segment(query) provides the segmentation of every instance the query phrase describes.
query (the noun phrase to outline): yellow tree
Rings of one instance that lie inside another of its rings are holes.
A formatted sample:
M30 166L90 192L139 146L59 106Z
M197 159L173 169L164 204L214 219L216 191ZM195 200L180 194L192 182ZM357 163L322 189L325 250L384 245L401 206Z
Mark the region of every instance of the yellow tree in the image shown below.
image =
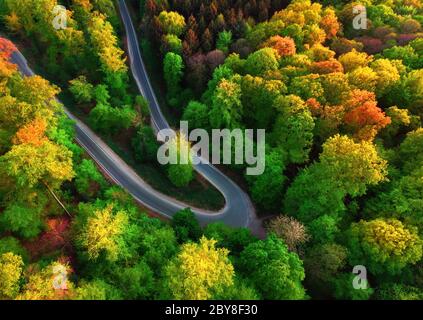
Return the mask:
M17 98L21 101L33 104L40 105L47 103L51 106L57 106L57 104L52 103L55 97L60 91L58 87L49 83L49 81L37 75L35 76L22 78L18 80L13 82L11 86L11 95Z
M59 104L55 98L59 91L58 87L52 85L46 80L38 76L25 78L17 77L10 78L6 89L3 96L0 95L0 120L4 126L14 128L15 130L37 118L42 119L51 126L54 125L54 113L59 111Z
M22 260L21 256L8 252L0 255L0 299L4 298L7 299L13 299L18 294L19 290L19 283L22 273L22 268L24 264Z
M57 261L40 270L35 266L29 266L27 283L25 285L22 292L15 298L18 300L58 300L69 299L72 295L74 291L74 284L69 280L69 276L72 270L66 262Z
M327 140L323 146L323 151L320 157L320 165L324 171L326 176L332 180L333 184L343 188L349 195L356 196L365 193L367 185L375 185L386 180L387 170L387 161L379 157L378 153L372 142L363 141L356 143L350 138L346 136L336 135Z
M186 26L185 19L183 16L176 12L170 11L171 12L163 11L162 11L157 18L162 29L164 33L169 34L173 34L177 36L180 36L183 32Z
M348 237L350 253L350 258L352 265L357 264L368 266L369 270L375 273L380 273L387 272L393 274L398 274L408 264L415 264L422 258L423 242L419 237L418 232L416 228L404 225L401 221L394 219L376 219L371 221L361 221L352 225Z
M376 88L376 92L378 97L382 96L396 83L400 80L400 74L397 68L390 60L386 59L377 59L376 61L372 62L370 66L373 70L378 76Z
M125 245L123 240L123 236L128 225L128 219L127 214L123 211L113 212L113 205L108 205L106 208L96 211L93 216L88 218L87 223L83 229L82 233L78 237L78 241L87 251L89 258L93 260L97 259L101 253L105 253L106 259L113 262L119 259L125 251Z
M228 258L228 250L224 248L215 248L216 241L203 237L199 243L187 243L183 245L181 251L169 264L165 269L166 281L167 286L171 294L173 299L204 300L209 299L218 294L222 294L227 288L233 285L234 269Z
M17 186L23 188L30 188L35 187L41 183L46 185L51 188L56 189L65 181L69 181L73 178L74 174L72 166L72 153L64 147L56 144L47 140L38 146L31 143L25 143L13 146L11 150L2 157L1 161L5 167L7 174L15 180Z
M368 55L365 53L357 52L354 48L353 50L340 56L338 60L343 65L345 72L350 72L354 70L359 67L367 67L369 63L373 60L373 57Z
M106 72L127 72L127 67L125 63L125 58L123 58L123 52L118 45L118 40L114 32L112 25L106 20L105 16L97 12L92 14L88 30L92 44L98 53L101 63Z

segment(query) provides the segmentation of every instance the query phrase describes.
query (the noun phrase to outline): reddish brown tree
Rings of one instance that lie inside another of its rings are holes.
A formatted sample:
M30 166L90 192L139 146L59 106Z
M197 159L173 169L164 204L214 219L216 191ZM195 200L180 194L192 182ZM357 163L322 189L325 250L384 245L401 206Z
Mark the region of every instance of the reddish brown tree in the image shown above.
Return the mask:
M269 47L275 49L281 57L294 55L296 52L295 42L289 37L273 36L263 43L262 47Z
M311 71L314 73L321 74L327 74L337 72L345 72L341 63L335 59L330 60L314 62L311 67Z

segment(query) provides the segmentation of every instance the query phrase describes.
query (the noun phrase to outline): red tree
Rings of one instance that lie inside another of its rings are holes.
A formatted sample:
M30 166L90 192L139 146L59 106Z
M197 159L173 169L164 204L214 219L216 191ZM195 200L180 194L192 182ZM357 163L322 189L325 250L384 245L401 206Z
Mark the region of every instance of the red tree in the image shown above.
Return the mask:
M14 44L10 41L4 38L0 37L0 53L5 59L9 59L13 52L17 51L17 49Z
M294 55L296 52L295 42L290 38L288 37L274 36L270 38L261 46L264 47L269 47L275 49L281 57Z
M311 67L311 71L315 73L322 74L327 74L336 72L340 72L343 73L344 71L343 67L341 63L335 59L330 60L314 62Z
M377 106L377 103L374 99L374 94L365 91L355 90L362 94L357 97L351 98L347 104L349 111L345 113L344 120L345 124L352 130L355 137L361 140L372 140L382 128L386 127L391 121L390 117L386 116L384 112Z

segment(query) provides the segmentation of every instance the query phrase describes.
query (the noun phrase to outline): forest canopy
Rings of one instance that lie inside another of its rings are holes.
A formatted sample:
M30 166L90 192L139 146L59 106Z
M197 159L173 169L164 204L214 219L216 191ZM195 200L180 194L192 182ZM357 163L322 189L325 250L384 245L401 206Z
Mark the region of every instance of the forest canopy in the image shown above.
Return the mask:
M34 0L22 1L0 0L0 27L15 44L0 36L0 299L74 299L78 300L157 299L280 299L423 300L423 4L417 0L310 1L254 0L127 0L134 13L143 56L166 116L173 121L187 120L190 128L217 129L249 128L266 130L265 171L261 176L246 176L244 165L230 165L220 168L233 177L251 197L265 233L258 235L246 228L233 228L219 222L201 226L189 207L175 214L171 221L164 221L135 202L125 190L111 184L87 153L76 143L73 122L67 118L57 97L100 135L132 156L135 164L155 166L158 145L150 121L147 101L136 92L125 53L124 32L114 0ZM171 165L155 171L155 180L165 181L180 193L205 183L197 178L192 163ZM10 59L17 46L36 61L40 76L23 77ZM68 27L57 31L51 24L53 6L61 4L67 5ZM367 271L366 288L354 289L354 267L363 265ZM354 28L354 6L366 7L366 29Z

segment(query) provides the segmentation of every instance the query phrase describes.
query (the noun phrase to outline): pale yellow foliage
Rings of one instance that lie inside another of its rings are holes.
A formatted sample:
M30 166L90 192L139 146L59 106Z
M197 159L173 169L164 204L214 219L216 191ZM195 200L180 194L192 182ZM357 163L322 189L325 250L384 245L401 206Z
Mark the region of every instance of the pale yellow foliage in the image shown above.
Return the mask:
M10 252L0 255L0 298L8 298L6 299L14 298L18 294L19 290L19 281L21 277L22 273L22 268L24 264L21 257Z
M166 273L169 287L174 299L203 300L212 298L213 294L220 293L233 284L234 269L228 258L228 250L224 248L215 248L216 241L203 237L199 243L188 243L183 245L181 251L178 255L166 268Z
M96 211L93 217L88 218L87 224L83 232L79 238L82 244L87 250L90 259L97 259L101 252L105 252L106 256L109 261L116 261L119 257L121 253L121 237L128 223L128 217L124 211L118 211L115 215L113 212L113 205L108 205L105 209Z
M7 167L7 171L10 176L15 178L18 185L22 187L32 187L40 183L47 183L50 187L55 188L59 187L62 182L71 180L74 176L72 165L72 153L67 149L50 141L45 141L39 146L26 143L14 146L7 154L3 156Z
M354 48L353 50L340 56L338 60L343 65L345 72L350 72L354 70L359 67L367 67L369 63L373 60L373 57L364 52L357 52Z
M90 34L91 41L98 53L101 62L106 71L113 72L127 72L127 67L125 63L125 58L122 57L124 53L118 45L118 41L111 24L106 20L105 16L95 11L91 18L88 30Z
M350 138L346 136L335 135L334 137L328 139L323 146L323 152L320 157L321 162L333 181L343 187L346 191L352 195L364 194L366 185L375 185L383 181L387 180L387 161L379 157L376 149L372 142L364 141L357 143Z
M394 255L399 256L405 253L406 249L415 245L419 240L418 235L405 228L403 224L400 221L393 219L385 221L381 219L377 219L366 224L364 235L364 241L375 244L378 247L384 251Z

